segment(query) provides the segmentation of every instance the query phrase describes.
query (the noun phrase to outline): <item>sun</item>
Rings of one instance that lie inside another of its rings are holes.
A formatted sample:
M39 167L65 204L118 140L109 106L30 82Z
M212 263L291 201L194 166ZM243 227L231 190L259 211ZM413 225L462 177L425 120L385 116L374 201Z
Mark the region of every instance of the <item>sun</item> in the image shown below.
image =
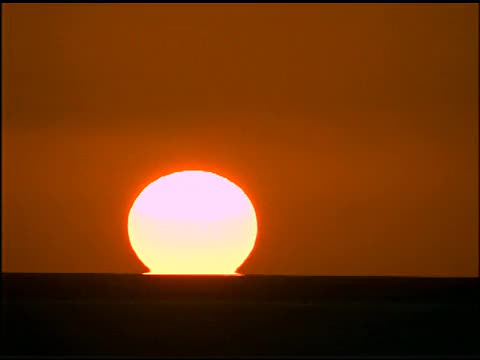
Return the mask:
M246 259L254 247L257 234L257 220L254 206L242 189L222 176L209 172L196 170L176 172L158 179L147 186L134 201L128 216L128 232L131 244L138 257L150 270L150 274L235 274L237 269Z

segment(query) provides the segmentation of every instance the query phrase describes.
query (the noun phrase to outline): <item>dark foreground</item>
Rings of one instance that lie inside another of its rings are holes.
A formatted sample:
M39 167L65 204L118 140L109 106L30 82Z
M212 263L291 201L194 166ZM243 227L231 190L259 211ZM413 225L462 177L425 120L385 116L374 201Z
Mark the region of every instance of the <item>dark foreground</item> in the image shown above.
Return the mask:
M203 357L264 356L387 356L458 358L480 356L480 286L479 279L376 278L356 277L306 277L260 276L226 277L204 276L161 276L86 274L2 274L3 291L1 355L39 355L58 356L85 355L147 357L199 356Z

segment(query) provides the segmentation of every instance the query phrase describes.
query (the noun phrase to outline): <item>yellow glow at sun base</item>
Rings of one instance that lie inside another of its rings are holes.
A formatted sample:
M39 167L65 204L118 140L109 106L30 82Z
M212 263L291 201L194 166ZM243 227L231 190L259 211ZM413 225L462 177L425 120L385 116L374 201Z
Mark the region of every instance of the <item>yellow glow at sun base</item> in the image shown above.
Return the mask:
M128 231L131 244L137 255L150 270L146 275L236 275L235 271L245 260L253 249L257 234L257 222L254 208L248 197L238 186L221 176L206 171L181 171L162 177L147 186L135 200L128 217Z

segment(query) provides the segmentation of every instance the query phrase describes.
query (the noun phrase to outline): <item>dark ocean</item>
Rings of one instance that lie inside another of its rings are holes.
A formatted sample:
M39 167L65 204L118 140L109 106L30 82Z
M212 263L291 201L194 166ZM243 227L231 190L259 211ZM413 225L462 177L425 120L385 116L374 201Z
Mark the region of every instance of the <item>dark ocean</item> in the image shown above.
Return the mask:
M480 279L466 278L346 277L316 277L251 275L241 276L157 276L106 274L24 274L2 273L2 335L1 356L22 356L169 357L316 357L473 358L480 357Z

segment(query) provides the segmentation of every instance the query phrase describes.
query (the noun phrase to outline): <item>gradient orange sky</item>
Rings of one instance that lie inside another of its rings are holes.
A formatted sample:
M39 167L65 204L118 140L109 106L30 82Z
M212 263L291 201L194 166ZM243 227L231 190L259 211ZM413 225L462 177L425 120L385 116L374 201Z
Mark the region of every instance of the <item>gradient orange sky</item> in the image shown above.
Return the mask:
M194 168L219 173L242 187L255 205L260 225L256 248L242 268L242 273L328 275L476 276L478 272L478 52L478 4L104 4L2 4L2 162L2 248L3 272L91 272L140 273L146 270L131 249L127 234L127 214L136 196L149 182L174 171Z

